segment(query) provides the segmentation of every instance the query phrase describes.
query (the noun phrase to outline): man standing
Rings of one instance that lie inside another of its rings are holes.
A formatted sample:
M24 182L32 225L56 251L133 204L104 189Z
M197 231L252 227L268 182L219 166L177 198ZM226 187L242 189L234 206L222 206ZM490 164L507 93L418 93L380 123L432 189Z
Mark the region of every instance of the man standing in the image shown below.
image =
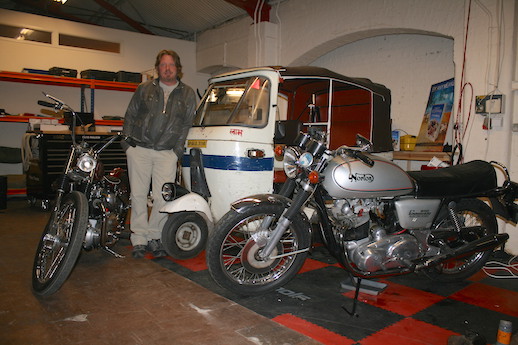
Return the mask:
M148 250L156 257L167 255L161 244L161 231L168 214L158 213L164 204L161 194L162 185L166 182L175 182L177 161L182 158L187 134L193 120L196 104L195 94L192 88L181 82L182 70L180 58L176 52L169 50L161 50L156 57L155 68L158 74L158 79L147 81L140 84L133 95L126 112L123 127L123 133L130 137L123 144L126 150L131 191L131 240L133 247L132 257L137 258L143 258ZM148 217L148 205L147 201L150 185L152 190L153 202L152 209Z

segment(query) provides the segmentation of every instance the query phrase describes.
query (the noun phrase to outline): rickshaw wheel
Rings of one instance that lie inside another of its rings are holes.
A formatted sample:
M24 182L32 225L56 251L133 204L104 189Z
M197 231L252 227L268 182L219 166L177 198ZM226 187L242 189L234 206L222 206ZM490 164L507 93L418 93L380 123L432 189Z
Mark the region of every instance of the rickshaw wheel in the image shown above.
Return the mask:
M197 256L205 247L208 235L208 228L205 219L196 213L192 212L182 212L170 215L162 230L162 234L161 238L165 251L172 257L178 259L189 259Z

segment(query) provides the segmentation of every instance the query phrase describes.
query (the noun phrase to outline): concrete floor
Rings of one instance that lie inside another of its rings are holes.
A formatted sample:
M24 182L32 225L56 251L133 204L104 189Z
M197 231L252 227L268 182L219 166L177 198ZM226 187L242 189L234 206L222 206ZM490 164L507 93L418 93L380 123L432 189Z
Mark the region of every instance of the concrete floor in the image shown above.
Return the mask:
M0 210L0 296L0 345L19 344L68 344L95 344L99 345L118 344L185 344L238 345L255 344L310 345L319 343L224 298L149 260L131 258L129 241L124 239L114 248L126 257L120 260L102 251L83 252L73 272L60 291L51 297L39 298L31 293L31 272L35 250L40 236L49 214L28 206L24 199L8 200L7 209Z

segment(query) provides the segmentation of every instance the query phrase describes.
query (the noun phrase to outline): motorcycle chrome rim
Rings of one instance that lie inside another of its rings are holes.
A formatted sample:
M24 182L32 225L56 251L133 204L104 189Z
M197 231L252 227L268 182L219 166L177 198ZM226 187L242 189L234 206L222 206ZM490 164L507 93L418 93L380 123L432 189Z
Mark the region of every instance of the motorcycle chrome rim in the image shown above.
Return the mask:
M274 259L269 258L262 260L258 255L260 248L252 237L252 235L256 234L264 218L269 215L254 215L243 220L232 229L227 235L221 246L220 251L221 264L226 275L241 285L262 285L270 283L276 280L285 274L292 265L297 255L291 255L279 256L298 250L298 241L292 230L288 228L277 245L274 249L270 256L273 257L278 256Z
M42 241L41 248L38 254L38 264L35 271L35 275L40 283L45 283L53 278L59 268L61 263L66 255L72 234L73 225L75 220L76 210L72 203L68 203L63 205L56 217L57 221L53 224L48 225L48 230L43 237Z

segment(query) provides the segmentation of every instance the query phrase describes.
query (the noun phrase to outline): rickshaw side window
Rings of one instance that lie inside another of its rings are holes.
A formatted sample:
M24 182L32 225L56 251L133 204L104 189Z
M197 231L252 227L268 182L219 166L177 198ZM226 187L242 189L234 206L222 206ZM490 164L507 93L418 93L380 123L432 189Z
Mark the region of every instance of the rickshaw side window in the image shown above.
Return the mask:
M268 118L267 116L269 104L270 84L268 80L260 77L253 77L213 84L204 97L197 111L193 126L210 126L233 125L256 127L263 127L267 122Z

